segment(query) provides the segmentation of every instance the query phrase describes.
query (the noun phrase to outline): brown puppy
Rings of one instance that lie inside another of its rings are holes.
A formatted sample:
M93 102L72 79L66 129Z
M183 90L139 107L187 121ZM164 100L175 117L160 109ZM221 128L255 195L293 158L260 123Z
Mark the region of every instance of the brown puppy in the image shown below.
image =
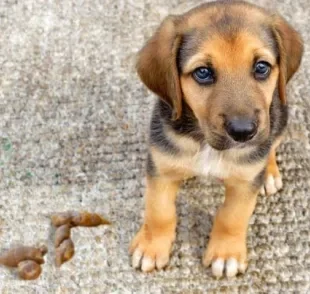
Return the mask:
M266 194L273 194L282 187L282 181L276 162L275 151L287 121L286 93L285 86L299 67L303 50L302 40L297 32L281 17L256 6L239 1L233 2L219 1L202 5L181 16L170 16L165 19L157 31L140 52L137 67L138 73L147 87L159 96L153 115L150 132L150 144L147 170L146 209L144 223L131 244L132 262L135 268L140 268L145 272L162 268L167 265L172 244L175 238L176 222L175 198L181 181L195 175L212 175L223 180L226 190L226 200L216 215L208 246L202 261L207 266L212 265L212 274L218 277L223 275L232 276L245 271L247 264L246 238L249 219L253 212L260 187Z

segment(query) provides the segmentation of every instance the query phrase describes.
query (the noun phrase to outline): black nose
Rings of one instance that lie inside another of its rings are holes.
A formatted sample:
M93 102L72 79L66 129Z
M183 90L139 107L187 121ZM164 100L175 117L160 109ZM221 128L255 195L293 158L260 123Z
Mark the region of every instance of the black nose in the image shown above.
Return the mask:
M244 142L249 140L254 137L257 131L257 127L256 123L252 119L244 118L234 118L225 122L225 127L226 131L229 135L233 139L238 142Z

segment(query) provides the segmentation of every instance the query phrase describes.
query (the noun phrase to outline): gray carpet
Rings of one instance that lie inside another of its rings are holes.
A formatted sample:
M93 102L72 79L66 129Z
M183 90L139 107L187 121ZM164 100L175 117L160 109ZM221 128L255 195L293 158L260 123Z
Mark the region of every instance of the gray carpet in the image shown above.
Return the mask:
M134 68L135 54L163 18L169 13L182 12L202 1L171 0L1 0L0 5L0 177L0 249L4 250L15 244L48 244L50 250L40 278L34 282L20 281L14 272L0 267L0 293L310 293L310 179L310 121L308 117L310 84L309 28L310 4L308 0L294 0L276 1L263 0L251 1L279 11L302 33L306 46L302 67L289 86L290 124L285 141L280 150L279 161L284 180L284 190L271 198L260 197L251 225L248 241L250 266L246 275L232 279L215 280L201 264L201 258L211 226L212 217L223 198L223 189L213 180L196 179L185 183L178 200L179 223L177 240L169 267L166 271L146 274L134 271L130 266L127 250L130 240L140 225L143 205L144 176L148 122L154 99L137 78ZM53 261L52 231L49 219L50 213L68 209L85 209L101 213L113 221L113 226L87 229L77 228L72 231L76 248L75 257L60 269L56 268Z

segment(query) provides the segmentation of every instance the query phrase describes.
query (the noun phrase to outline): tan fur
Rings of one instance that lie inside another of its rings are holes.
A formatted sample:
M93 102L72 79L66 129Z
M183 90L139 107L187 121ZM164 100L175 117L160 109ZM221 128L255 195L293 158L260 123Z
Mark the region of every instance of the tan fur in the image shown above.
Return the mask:
M266 178L271 175L276 178L276 177L280 177L280 172L277 164L276 155L276 150L279 145L280 145L282 138L283 137L280 137L274 142L272 147L269 153L267 165L266 172Z
M136 250L143 252L145 257L150 258L159 262L162 260L169 259L170 250L175 237L176 222L177 220L175 202L176 197L179 186L179 182L165 177L161 177L159 178L147 178L147 184L145 198L145 214L144 223L131 244L130 251L132 253ZM155 269L151 267L148 271Z
M203 261L205 265L209 265L214 260L218 258L228 259L226 258L234 258L242 264L245 264L247 255L246 250L246 237L249 220L254 210L258 191L254 191L247 182L234 179L231 179L224 182L226 190L225 200L224 204L220 207L214 220L213 228L210 236L210 240L206 251L204 257Z
M276 177L280 176L280 174L278 166L276 160L276 153L274 149L270 152L267 166L267 176L271 174L272 175L275 177Z
M155 147L151 147L151 152L153 159L156 164L156 168L158 169L159 174L170 178L174 180L184 180L193 176L194 176L193 170L192 170L191 166L193 162L193 157L185 155L176 157L163 153Z
M199 143L198 143L192 139L186 136L182 136L177 134L167 127L165 127L165 132L169 137L170 140L177 146L182 150L182 153L189 155L197 154L199 152L200 148L200 147Z

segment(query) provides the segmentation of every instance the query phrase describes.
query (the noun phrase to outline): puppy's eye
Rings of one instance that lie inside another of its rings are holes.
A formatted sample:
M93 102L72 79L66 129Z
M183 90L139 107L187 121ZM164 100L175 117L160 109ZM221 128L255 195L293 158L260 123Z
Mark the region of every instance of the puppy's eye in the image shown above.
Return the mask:
M271 65L268 63L264 61L258 61L254 66L254 75L255 79L260 80L265 80L269 77L271 70Z
M200 84L205 85L209 85L215 82L215 77L213 69L209 67L200 67L193 71L193 78Z

